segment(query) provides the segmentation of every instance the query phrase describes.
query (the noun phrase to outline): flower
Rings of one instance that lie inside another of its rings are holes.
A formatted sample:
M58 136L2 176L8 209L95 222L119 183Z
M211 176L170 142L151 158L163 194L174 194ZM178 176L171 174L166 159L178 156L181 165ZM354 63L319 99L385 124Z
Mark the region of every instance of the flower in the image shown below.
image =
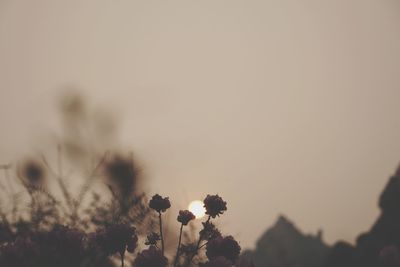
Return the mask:
M162 255L161 251L160 251L154 246L150 246L149 249L144 250L138 254L135 260L134 261L133 266L138 267L166 267L168 263L168 261L166 257Z
M24 183L29 186L37 189L41 187L44 183L45 178L46 174L43 164L38 161L34 160L29 160L24 163L21 170L21 175L24 180Z
M193 213L188 210L181 210L180 209L179 214L177 218L177 221L182 223L182 225L187 225L190 221L195 219L195 217Z
M207 222L202 222L203 228L200 232L200 234L201 238L205 240L209 240L217 237L221 237L221 233L220 232L212 222L206 221Z
M226 203L220 196L216 195L207 195L203 202L204 202L204 206L206 210L206 214L210 215L213 218L220 215L220 214L224 214L222 213L227 210Z
M108 177L108 182L113 190L122 197L127 197L134 193L137 186L139 176L139 172L134 164L133 160L129 158L118 155L115 155L114 157L106 162L104 167L106 176Z
M155 245L158 243L156 242L160 240L160 237L158 233L153 232L148 235L147 236L147 240L145 241L145 245Z
M211 260L216 258L220 256L222 256L233 262L237 260L241 250L241 248L235 239L231 236L226 236L228 237L218 237L211 240L207 243L206 248L206 253L207 257Z
M161 212L165 212L169 207L170 209L171 205L168 197L166 197L164 198L157 194L152 197L152 198L149 202L149 207L153 209L160 213Z
M232 262L225 258L225 257L220 256L207 262L203 264L200 264L199 267L231 267L233 266Z
M130 226L127 224L114 224L103 230L101 230L96 234L95 239L97 243L100 247L106 254L111 255L117 253L123 254L126 250L131 253L132 253L136 250L138 238L135 232L135 228Z

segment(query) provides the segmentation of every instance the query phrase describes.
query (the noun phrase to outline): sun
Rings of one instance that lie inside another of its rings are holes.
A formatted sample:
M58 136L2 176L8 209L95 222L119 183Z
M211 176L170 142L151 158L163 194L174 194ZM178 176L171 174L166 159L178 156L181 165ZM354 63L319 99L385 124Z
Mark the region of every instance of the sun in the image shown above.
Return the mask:
M199 200L194 200L196 201L193 201L189 204L188 209L190 211L195 215L196 219L200 219L205 216L205 213L206 211L204 207L204 203L203 202Z

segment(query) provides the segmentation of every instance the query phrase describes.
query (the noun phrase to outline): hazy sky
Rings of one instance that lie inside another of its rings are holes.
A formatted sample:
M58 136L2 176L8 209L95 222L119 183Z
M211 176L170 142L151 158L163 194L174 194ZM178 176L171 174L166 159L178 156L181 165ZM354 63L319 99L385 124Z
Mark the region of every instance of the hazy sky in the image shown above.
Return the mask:
M376 203L379 194L400 160L400 119L399 115L400 81L400 2L396 0L168 0L25 0L0 0L0 161L5 162L26 151L45 132L54 126L56 100L61 87L72 84L82 88L90 101L111 108L120 118L121 128L120 137L143 161L151 178L151 191L170 196L180 208L185 208L187 201L202 197L208 193L218 193L228 201L228 211L222 220L225 224L224 231L236 235L243 246L252 246L256 238L283 212L306 232L316 232L321 226L329 243L339 239L353 241L360 232L368 229L378 214Z

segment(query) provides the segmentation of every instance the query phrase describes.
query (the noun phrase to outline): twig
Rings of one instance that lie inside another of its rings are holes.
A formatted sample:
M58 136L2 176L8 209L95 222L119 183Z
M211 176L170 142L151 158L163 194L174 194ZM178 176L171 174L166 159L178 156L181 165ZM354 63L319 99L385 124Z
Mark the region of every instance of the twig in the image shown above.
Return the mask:
M177 250L174 263L174 267L176 267L176 266L178 262L180 251L181 241L183 228L183 224L182 222L180 229L179 239L178 243Z
M164 255L164 241L162 227L162 219L161 212L159 212L159 222L160 230L160 234L162 249L161 248L162 252L162 255Z

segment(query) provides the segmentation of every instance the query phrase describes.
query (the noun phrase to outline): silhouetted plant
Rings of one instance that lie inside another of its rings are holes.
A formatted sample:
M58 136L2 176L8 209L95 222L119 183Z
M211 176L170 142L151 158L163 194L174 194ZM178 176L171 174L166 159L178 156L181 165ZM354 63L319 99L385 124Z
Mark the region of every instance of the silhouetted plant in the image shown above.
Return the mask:
M57 156L50 157L40 154L16 164L6 164L0 165L3 175L0 179L0 266L12 267L98 267L125 266L131 264L136 267L162 267L171 266L178 267L199 265L208 258L205 266L214 266L219 262L230 262L232 267L241 248L232 237L222 237L220 232L211 221L226 211L226 203L219 195L208 195L204 200L207 218L199 232L197 242L191 242L185 234L188 224L196 218L189 210L180 210L177 218L180 228L176 250L174 257L168 254L170 250L166 247L163 222L163 216L171 206L169 198L156 194L149 200L140 186L142 173L132 153L128 154L105 152L90 143L93 136L85 136L86 131L81 129L89 121L90 113L83 100L73 94L62 101L62 110L64 126L63 136L57 147ZM71 184L72 176L81 177L76 184ZM90 125L96 130L105 128L97 125ZM146 247L141 250L141 239ZM201 249L207 249L206 253L200 254Z
M78 226L70 227L58 224L54 224L48 228L31 229L25 234L20 236L17 232L16 239L2 243L0 247L0 266L17 267L42 267L59 266L63 267L84 266L110 266L109 258L118 253L120 261L120 266L124 267L126 252L133 254L138 247L138 236L135 228L131 223L118 221L122 218L117 218L108 225L89 233L79 229ZM199 239L196 246L192 244L184 245L182 241L183 228L196 218L189 210L181 210L176 220L181 224L177 249L173 263L173 267L194 265L205 266L233 266L237 261L240 251L240 246L232 236L222 237L219 231L211 221L211 214L203 224L203 228L199 232ZM149 202L149 206L159 214L159 233L151 231L148 235L145 244L150 246L137 254L133 261L133 267L168 267L168 259L164 254L164 250L156 245L160 240L163 247L162 224L162 216L171 206L168 198L164 198L157 194ZM206 251L207 262L202 263L200 257L196 262L192 261L203 247ZM207 196L208 199L212 198L217 199L212 196ZM218 196L219 201L223 200ZM226 206L222 209L226 210Z

